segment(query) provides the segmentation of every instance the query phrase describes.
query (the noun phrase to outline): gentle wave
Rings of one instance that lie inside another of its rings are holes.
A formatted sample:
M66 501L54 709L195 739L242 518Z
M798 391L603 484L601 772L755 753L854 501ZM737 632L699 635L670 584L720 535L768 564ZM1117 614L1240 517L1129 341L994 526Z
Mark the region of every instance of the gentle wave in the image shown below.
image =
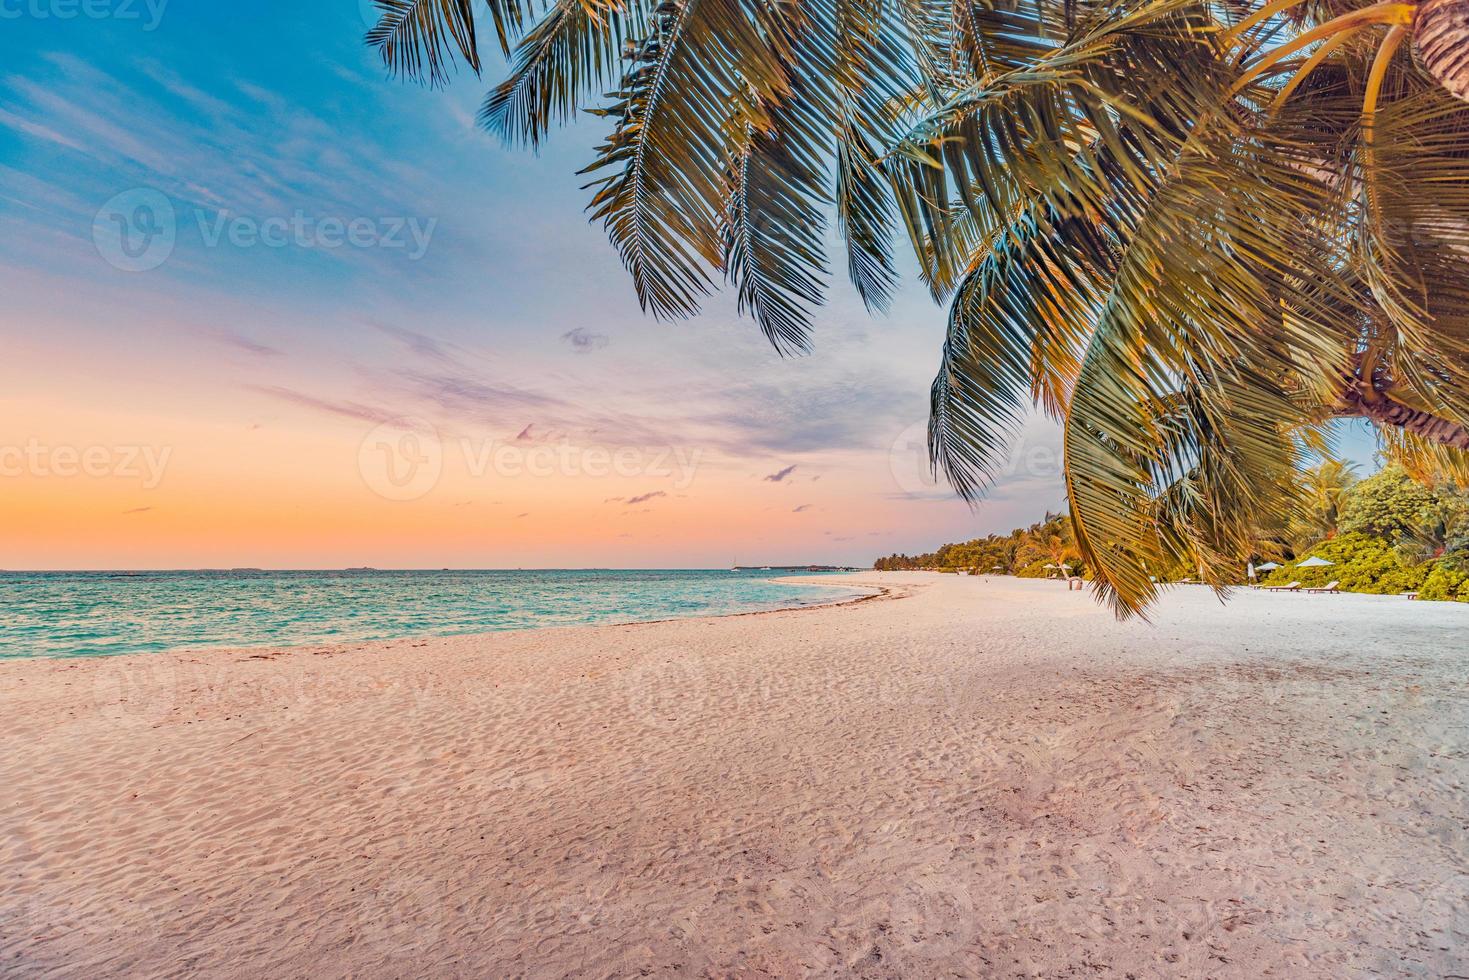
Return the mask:
M252 571L0 573L0 658L104 656L203 646L270 646L383 639L414 635L441 635L737 613L828 602L862 593L838 581L818 587L779 583L772 572L659 570L406 571L363 570L272 572Z

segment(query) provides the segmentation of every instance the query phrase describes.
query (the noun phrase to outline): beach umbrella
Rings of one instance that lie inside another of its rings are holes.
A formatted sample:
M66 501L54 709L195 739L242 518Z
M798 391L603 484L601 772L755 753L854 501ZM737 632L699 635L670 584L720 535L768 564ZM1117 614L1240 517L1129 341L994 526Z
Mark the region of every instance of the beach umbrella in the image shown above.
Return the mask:
M1256 567L1252 561L1247 564L1247 577L1252 580L1256 578Z
M1255 567L1257 571L1270 571L1283 567L1276 562L1267 562Z
M1332 566L1334 563L1323 558L1315 556L1299 563L1296 568L1315 568Z

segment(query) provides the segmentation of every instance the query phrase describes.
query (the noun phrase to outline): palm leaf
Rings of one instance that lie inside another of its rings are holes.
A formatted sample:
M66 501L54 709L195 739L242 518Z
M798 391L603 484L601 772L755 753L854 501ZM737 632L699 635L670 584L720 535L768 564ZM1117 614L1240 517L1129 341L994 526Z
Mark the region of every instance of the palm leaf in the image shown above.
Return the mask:
M685 0L661 6L651 34L639 43L607 114L617 119L617 129L598 150L598 158L584 173L610 171L587 186L596 189L590 207L594 219L602 221L631 275L642 306L660 318L692 315L710 286L709 271L723 264L730 165L743 151L749 133L769 131L771 124L768 108L789 93L789 81L741 0Z
M734 164L727 225L727 248L724 266L737 291L741 310L754 316L766 337L782 354L809 350L810 310L822 302L825 290L824 206L828 201L820 152L825 148L815 142L821 121L795 111L801 101L790 100L775 114L770 132L751 132L749 143Z
M559 0L543 19L527 32L516 47L511 73L490 92L479 113L480 123L507 142L538 147L551 126L569 121L589 97L599 94L621 73L621 50L630 37L642 37L647 31L647 15L642 3L593 8L584 0Z
M475 20L471 0L374 0L381 11L379 21L367 34L367 44L378 48L384 62L392 73L437 85L447 80L447 70L457 52L477 75L481 68L475 34Z

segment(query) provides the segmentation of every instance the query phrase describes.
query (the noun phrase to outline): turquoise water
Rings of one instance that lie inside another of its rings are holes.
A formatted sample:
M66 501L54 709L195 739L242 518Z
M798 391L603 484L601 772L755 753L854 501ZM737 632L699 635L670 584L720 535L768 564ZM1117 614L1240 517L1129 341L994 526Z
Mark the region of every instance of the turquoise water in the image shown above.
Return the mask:
M378 639L427 634L442 635L555 626L626 622L743 612L827 602L862 593L835 579L830 587L795 586L772 581L780 573L682 570L364 571L255 571L107 573L0 573L0 658L119 655L183 647L284 645Z

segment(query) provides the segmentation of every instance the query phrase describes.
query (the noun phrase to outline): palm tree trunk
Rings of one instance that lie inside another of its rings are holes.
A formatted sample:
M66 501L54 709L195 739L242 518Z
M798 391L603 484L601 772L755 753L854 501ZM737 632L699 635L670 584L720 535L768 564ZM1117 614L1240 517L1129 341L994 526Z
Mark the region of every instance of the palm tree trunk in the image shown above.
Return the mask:
M1362 399L1355 390L1349 393L1345 404L1334 413L1339 416L1356 416L1365 417L1376 424L1401 428L1427 441L1455 449L1469 451L1469 429L1458 423L1406 405L1378 392L1372 402Z
M1422 0L1415 13L1412 28L1415 48L1421 64L1444 88L1459 99L1469 101L1469 0Z

